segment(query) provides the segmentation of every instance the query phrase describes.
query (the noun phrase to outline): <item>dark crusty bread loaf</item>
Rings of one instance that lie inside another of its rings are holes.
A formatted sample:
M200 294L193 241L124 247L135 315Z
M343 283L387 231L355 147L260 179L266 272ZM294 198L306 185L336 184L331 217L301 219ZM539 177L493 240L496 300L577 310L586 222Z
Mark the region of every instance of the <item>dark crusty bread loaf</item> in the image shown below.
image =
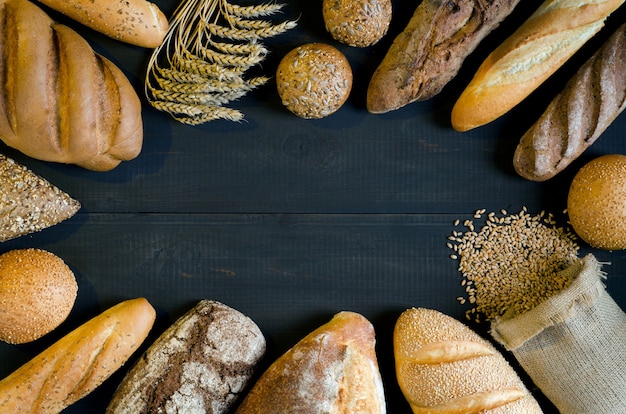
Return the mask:
M45 229L73 216L81 207L79 202L46 180L12 159L0 154L0 242L8 240Z
M393 337L397 379L401 389L415 414L428 413L471 414L539 414L543 411L512 367L493 345L457 320L436 310L423 308L411 308L402 313L396 323Z
M466 57L473 52L480 42L507 17L520 0L499 0L484 2L465 0L450 2L435 0L425 0L420 3L404 31L396 38L383 60L371 78L367 93L367 110L372 113L382 113L397 109L414 101L428 99L438 94L445 85L456 76Z
M143 131L140 101L132 86L120 69L107 59L95 53L88 42L70 28L56 23L41 9L27 0L3 0L0 4L0 82L4 88L0 98L0 137L5 143L29 156L40 160L76 164L92 170L103 171L112 169L123 160L130 160L138 155L142 147Z
M127 374L119 386L106 410L108 414L164 413L168 412L187 413L199 412L217 414L227 412L242 393L264 353L266 345L262 332L252 320L238 311L216 301L202 300L173 324L155 341Z
M373 327L367 319L360 315L352 312L339 312L327 323L310 333L274 362L263 374L255 384L238 409L235 414L255 413L260 414L282 414L357 413L380 414L385 413L385 399L375 352L375 339Z
M515 169L520 176L533 181L544 181L553 177L564 169L594 143L626 107L626 24L623 24L579 70L567 84L562 92L556 96L539 119L522 137L516 149L513 162Z

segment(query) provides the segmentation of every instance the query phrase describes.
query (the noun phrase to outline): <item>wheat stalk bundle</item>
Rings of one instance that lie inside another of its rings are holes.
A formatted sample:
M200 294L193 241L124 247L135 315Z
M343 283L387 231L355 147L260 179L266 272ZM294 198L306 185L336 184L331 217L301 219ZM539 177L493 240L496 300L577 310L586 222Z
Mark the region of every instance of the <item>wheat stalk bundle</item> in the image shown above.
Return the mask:
M145 91L148 101L154 108L168 113L179 122L191 125L197 125L216 119L239 121L244 117L241 111L224 106L269 81L267 77L259 76L248 78L244 77L247 70L263 61L268 51L261 41L266 38L278 35L296 26L296 21L285 21L277 23L262 19L282 10L283 4L270 3L248 6L233 5L226 0L183 0L174 13L163 43L153 51L149 61L145 81Z

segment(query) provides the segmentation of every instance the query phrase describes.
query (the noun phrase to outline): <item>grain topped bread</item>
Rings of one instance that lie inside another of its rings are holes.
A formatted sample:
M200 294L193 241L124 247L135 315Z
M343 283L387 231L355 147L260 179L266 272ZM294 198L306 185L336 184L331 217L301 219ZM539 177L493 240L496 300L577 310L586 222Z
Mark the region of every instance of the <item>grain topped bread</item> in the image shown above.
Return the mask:
M266 346L264 336L256 324L248 317L236 310L216 301L202 300L170 326L150 347L127 374L116 391L107 409L107 414L135 413L226 413L237 400L254 372L257 364L264 355Z
M46 180L12 159L0 154L0 242L8 240L44 229L72 217L80 208L80 203Z

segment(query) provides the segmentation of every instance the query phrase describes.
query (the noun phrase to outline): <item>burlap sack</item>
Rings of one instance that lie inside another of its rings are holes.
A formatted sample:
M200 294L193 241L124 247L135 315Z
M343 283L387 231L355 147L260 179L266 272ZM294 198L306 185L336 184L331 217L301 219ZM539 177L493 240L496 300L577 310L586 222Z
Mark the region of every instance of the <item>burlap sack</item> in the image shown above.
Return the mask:
M571 285L560 293L546 300L526 313L512 317L505 316L493 322L491 329L492 337L511 351L522 367L541 390L563 414L611 414L626 413L626 315L605 290L604 280L606 276L595 256L587 255L565 270L573 279Z

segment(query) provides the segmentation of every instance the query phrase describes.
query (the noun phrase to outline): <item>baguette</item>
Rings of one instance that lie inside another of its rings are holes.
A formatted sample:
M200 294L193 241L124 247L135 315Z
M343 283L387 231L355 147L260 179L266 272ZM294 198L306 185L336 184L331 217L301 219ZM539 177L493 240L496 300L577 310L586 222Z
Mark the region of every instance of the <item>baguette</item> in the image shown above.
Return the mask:
M375 353L375 340L373 326L361 315L351 312L339 312L329 322L310 333L274 362L260 377L237 410L235 414L262 413L270 414L337 413L366 413L370 414L385 413L385 402L383 388Z
M122 302L108 309L63 337L34 358L0 381L0 413L12 414L19 413L58 413L91 392L125 363L146 338L155 320L155 311L145 298L138 298Z
M263 334L252 320L234 309L215 301L203 300L175 322L154 342L123 379L106 410L107 414L163 413L168 412L186 413L191 412L209 412L213 414L226 413L238 399L254 372L256 365L264 355L266 344Z
M480 66L472 79L454 105L451 116L452 127L458 131L467 131L491 122L509 111L528 96L564 64L573 54L602 28L607 17L623 4L624 0L587 0L583 1L561 0L546 0L516 31L490 54Z
M74 216L81 207L79 202L46 180L12 159L0 154L0 243L9 240L42 230L57 224Z
M28 0L0 0L0 82L4 87L0 100L0 138L9 146L39 160L75 164L94 171L107 171L117 166L121 161L135 158L141 150L143 134L140 100L127 78L112 62L95 53L87 41L69 27L55 23L44 11Z
M96 1L90 0L38 0L43 4L94 30L120 41L134 45L149 48L155 48L162 43L168 28L168 22L167 18L157 5L145 0L100 0Z
M597 140L626 107L626 24L623 24L579 70L567 84L562 92L556 96L539 119L522 137L515 151L513 162L516 172L521 176L532 181L544 181L553 177L563 170Z
M397 109L415 101L430 99L441 91L446 84L456 76L466 57L473 52L480 42L508 16L520 0L498 0L486 2L479 2L472 0L464 0L453 2L444 2L436 0L427 0L420 3L405 29L394 41L389 50L371 78L367 92L367 110L372 113L383 113Z
M518 375L494 346L457 320L436 310L421 308L411 308L402 313L396 323L393 336L397 380L402 391L415 414L437 413L458 414L490 413L509 414L538 414L542 412L537 402L527 389Z

